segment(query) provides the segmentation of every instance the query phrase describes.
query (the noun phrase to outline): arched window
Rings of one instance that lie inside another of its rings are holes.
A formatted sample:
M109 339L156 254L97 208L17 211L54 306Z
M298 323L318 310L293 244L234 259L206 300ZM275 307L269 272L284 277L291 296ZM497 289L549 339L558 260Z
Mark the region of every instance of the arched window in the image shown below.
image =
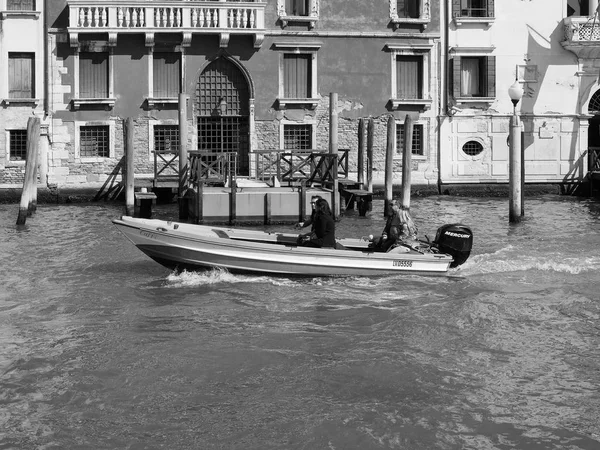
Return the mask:
M600 89L593 94L591 99L590 100L588 108L588 112L591 114L600 114Z

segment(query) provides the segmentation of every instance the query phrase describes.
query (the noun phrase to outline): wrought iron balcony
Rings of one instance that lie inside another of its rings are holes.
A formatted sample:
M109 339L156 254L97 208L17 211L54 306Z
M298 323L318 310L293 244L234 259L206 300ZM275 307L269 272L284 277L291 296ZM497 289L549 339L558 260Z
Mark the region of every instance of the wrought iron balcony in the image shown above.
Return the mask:
M145 33L147 45L153 45L155 33L167 33L180 32L182 36L182 46L189 46L193 34L218 34L220 38L220 47L226 47L232 34L250 35L254 37L254 47L260 47L264 39L266 1L228 1L224 0L214 1L152 1L142 0L116 1L72 0L68 2L69 12L69 23L68 30L71 46L79 46L79 33L108 33L109 45L115 45L119 34Z
M576 54L578 58L591 58L593 59L600 58L600 24L597 17L575 16L565 18L563 22L564 28L564 40L560 43L564 48Z

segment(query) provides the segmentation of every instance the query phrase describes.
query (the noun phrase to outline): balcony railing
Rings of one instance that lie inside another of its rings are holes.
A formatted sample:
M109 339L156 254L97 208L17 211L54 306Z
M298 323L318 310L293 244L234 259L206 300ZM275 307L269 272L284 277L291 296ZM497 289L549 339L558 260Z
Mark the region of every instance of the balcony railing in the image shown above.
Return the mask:
M600 58L600 24L597 18L582 16L574 16L565 18L563 22L564 28L564 38L561 44L564 48L574 53L578 58L591 59L595 59Z
M184 41L188 38L188 46L193 33L217 33L221 35L221 46L227 46L230 34L250 34L255 36L255 46L260 46L264 38L266 2L256 1L174 1L152 2L139 0L98 2L87 0L73 0L68 2L69 10L69 31L72 45L77 42L78 33L103 32L116 41L116 35L120 33L138 33L143 32L147 34L147 41L153 39L153 32L184 32Z
M579 17L569 17L564 19L565 40L568 41L574 42L600 41L600 23L592 17L584 17L586 16Z

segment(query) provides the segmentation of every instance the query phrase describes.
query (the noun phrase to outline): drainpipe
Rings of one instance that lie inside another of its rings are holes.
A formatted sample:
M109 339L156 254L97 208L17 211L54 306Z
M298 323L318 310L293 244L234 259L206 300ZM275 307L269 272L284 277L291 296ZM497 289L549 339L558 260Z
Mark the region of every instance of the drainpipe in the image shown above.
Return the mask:
M49 114L49 72L48 63L49 65L48 32L48 0L43 0L43 7L44 8L43 15L43 55L44 75L43 92L44 98L43 102L44 116L45 120Z
M450 0L442 0L440 3L440 16L443 20L441 26L441 39L439 63L439 81L438 83L440 95L438 95L440 100L438 116L438 150L437 154L438 162L438 193L442 194L441 166L442 160L441 156L443 145L442 127L448 116L449 93L448 64L449 45L448 41L449 33L449 20L450 16L449 12L451 7Z

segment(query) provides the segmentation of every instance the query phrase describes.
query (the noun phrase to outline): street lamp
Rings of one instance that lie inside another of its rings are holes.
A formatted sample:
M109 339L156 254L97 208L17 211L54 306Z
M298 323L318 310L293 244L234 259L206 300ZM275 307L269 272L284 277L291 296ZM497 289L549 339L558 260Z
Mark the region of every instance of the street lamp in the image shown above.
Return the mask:
M224 97L223 96L220 100L219 105L219 112L221 116L224 116L226 114L227 110L227 103Z
M509 222L520 222L522 216L524 212L523 207L523 157L521 149L521 126L517 110L517 106L523 95L523 89L517 79L508 90L509 96L513 105L513 114L510 121L509 134Z

